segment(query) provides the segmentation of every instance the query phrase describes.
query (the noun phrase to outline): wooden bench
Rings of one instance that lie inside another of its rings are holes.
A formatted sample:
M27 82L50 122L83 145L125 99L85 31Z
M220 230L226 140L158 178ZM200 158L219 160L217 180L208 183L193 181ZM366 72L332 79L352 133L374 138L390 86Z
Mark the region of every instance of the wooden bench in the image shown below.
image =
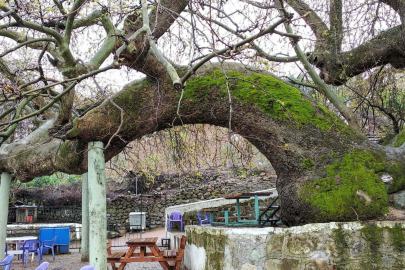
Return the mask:
M110 239L108 239L107 244L107 260L113 260L119 262L120 259L125 256L126 252L125 251L121 251L111 252L111 248L112 244ZM115 270L118 268L115 265L115 263L111 263L112 267L113 270Z
M180 268L183 257L186 244L186 236L184 235L181 237L179 249L178 251L174 250L164 250L162 255L168 263L172 270L179 270Z

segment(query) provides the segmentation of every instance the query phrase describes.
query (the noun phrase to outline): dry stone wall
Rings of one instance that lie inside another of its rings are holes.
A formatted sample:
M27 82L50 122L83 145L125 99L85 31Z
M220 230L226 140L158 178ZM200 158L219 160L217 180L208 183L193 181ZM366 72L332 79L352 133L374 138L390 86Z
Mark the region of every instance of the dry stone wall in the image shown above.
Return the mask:
M164 226L164 212L166 207L222 197L229 194L274 188L276 178L265 173L256 177L223 180L219 179L217 181L201 186L187 188L178 190L152 194L146 196L136 195L123 195L111 200L107 201L107 220L110 227L128 226L129 222L129 212L147 212L146 226L150 229ZM189 218L188 224L193 222L192 218L197 219L195 216Z
M193 186L193 181L189 182L181 188L167 190L162 188L168 186L168 183L162 185L157 188L160 192L155 192L144 196L131 194L121 195L107 199L107 222L111 231L123 227L129 228L129 212L147 212L146 226L148 230L164 226L164 212L166 207L222 197L229 194L275 188L276 177L271 173L262 172L255 176L240 175L237 177L229 179L220 176L215 178L215 180ZM71 211L72 206L67 207L69 211L61 208L63 215L60 215L60 221L53 211L39 211L38 219L45 221L50 219L46 215L52 215L52 222L81 222L80 202L73 205L79 208L74 212ZM23 196L18 199L27 205L38 205L42 206L44 202L39 202L30 196ZM187 215L187 224L191 224L197 220L194 212Z

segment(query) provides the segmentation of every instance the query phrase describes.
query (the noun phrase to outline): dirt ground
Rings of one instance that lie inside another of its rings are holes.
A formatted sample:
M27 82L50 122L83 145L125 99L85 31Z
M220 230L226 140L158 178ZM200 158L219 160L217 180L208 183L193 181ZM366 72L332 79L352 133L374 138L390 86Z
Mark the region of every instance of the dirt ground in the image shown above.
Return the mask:
M56 254L54 262L51 254L44 254L42 261L46 261L50 262L50 263L47 269L50 270L78 270L82 267L89 264L85 262L81 262L81 255L78 249L71 249L69 254ZM36 255L33 261L31 261L31 255L30 254L29 259L27 266L22 265L22 260L18 260L16 256L14 257L12 265L10 270L35 270L38 266L38 259ZM164 269L156 262L148 262L146 263L131 263L126 265L125 270L155 270ZM164 228L160 228L151 231L143 232L141 237L158 237L159 239L164 237ZM183 265L181 270L187 270Z

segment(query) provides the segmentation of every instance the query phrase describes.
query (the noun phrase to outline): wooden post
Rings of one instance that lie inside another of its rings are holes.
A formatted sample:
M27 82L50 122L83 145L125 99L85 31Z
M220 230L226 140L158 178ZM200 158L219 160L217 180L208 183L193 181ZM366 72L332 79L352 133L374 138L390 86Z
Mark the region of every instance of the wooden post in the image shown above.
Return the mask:
M0 247L0 261L4 259L5 257L5 252L4 252L6 241L7 227L8 213L9 201L9 197L11 182L11 175L6 172L1 173L0 194Z
M82 176L82 222L81 243L81 261L84 262L89 262L89 208L88 179L88 175L89 174L85 173Z
M105 162L103 150L103 142L98 141L88 143L88 176L89 198L89 256L91 265L95 266L95 269L107 269L107 232L106 209L106 198L105 175Z

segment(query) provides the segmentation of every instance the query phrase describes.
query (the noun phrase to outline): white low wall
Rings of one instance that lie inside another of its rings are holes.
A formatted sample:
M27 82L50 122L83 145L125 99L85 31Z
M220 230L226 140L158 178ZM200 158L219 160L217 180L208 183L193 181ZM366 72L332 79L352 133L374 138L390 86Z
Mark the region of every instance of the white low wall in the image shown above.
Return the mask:
M184 257L185 266L190 270L209 270L213 269L234 270L271 270L338 269L362 270L371 269L405 269L405 222L383 221L364 223L357 222L343 223L327 223L311 224L288 228L269 227L261 228L223 228L207 226L186 226L187 244Z

